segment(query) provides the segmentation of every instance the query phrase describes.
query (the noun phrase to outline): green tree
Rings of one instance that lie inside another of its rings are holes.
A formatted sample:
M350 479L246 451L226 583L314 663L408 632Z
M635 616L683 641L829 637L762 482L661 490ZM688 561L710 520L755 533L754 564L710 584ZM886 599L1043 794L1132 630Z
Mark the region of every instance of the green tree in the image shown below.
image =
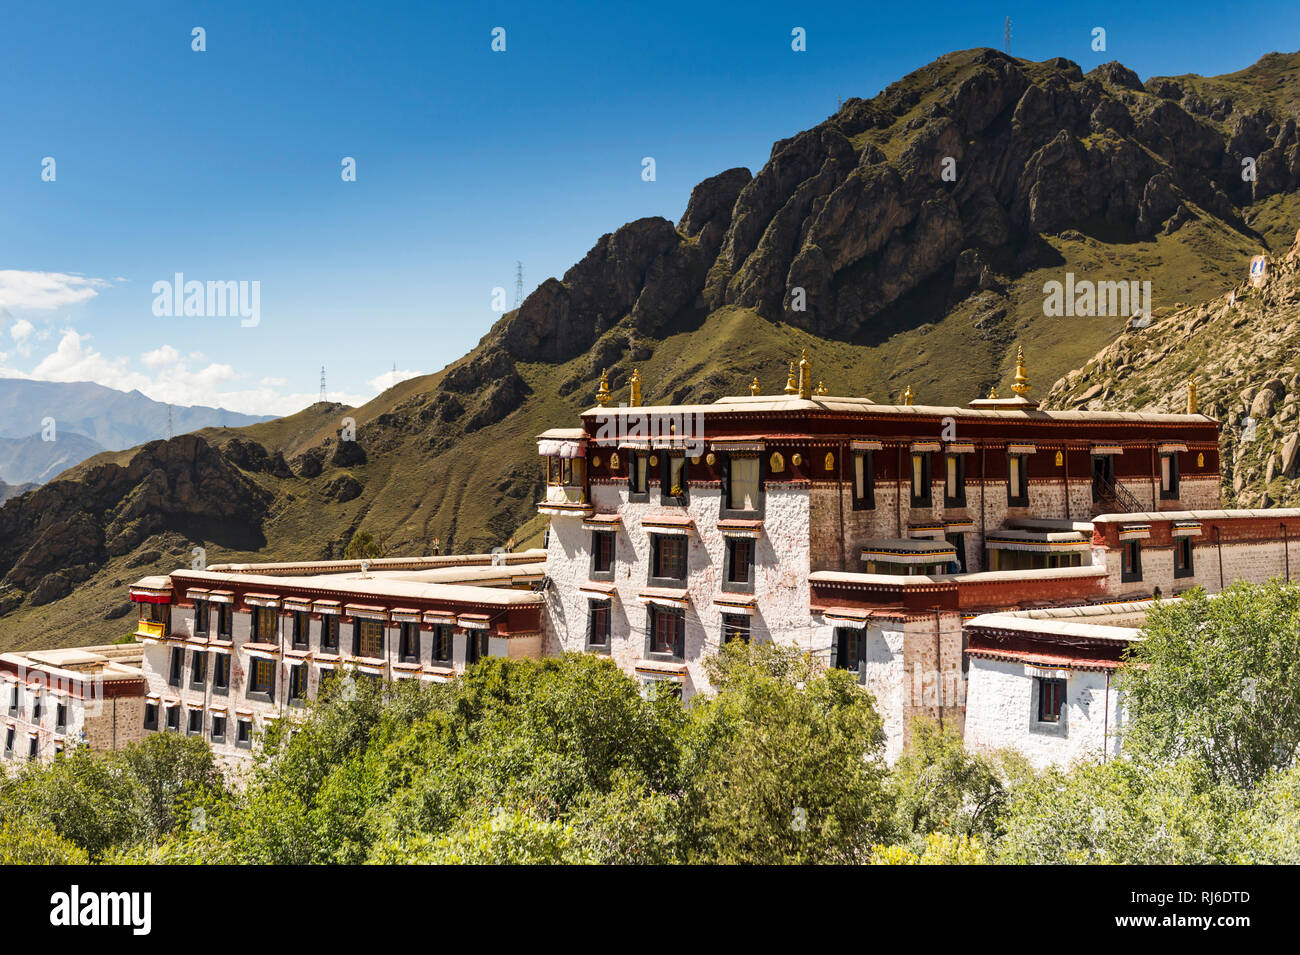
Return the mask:
M1125 752L1169 763L1189 755L1199 759L1214 778L1248 788L1273 770L1294 766L1300 739L1300 586L1273 581L1265 585L1236 583L1213 598L1197 589L1176 602L1160 602L1148 613L1140 641L1133 645L1119 679L1129 719L1124 735Z
M1013 780L1030 774L1027 764L1014 753L1000 754L995 758L966 751L961 736L949 729L941 729L934 721L921 719L911 723L910 748L898 759L890 778L890 788L896 797L898 827L903 838L911 838L913 852L924 852L925 835L937 832L959 835L981 835L987 841L1000 833L1002 816Z
M1242 846L1241 814L1249 810L1249 796L1233 786L1217 782L1204 764L1190 757L1170 765L1120 758L1106 763L1080 763L1067 770L1052 768L1019 785L1005 815L1006 831L997 848L998 862L1018 864L1218 864L1236 861Z
M369 533L364 531L356 531L344 551L343 558L349 560L377 558L384 556L385 550L381 543Z
M44 827L27 820L16 818L0 820L0 865L84 865L88 860L84 850L61 836L50 827Z
M886 784L883 725L869 694L845 671L819 672L818 666L798 649L764 644L750 646L736 641L709 667L718 695L692 706L695 739L689 785L696 840L695 860L731 863L842 863L867 861L871 849L889 829L893 806Z

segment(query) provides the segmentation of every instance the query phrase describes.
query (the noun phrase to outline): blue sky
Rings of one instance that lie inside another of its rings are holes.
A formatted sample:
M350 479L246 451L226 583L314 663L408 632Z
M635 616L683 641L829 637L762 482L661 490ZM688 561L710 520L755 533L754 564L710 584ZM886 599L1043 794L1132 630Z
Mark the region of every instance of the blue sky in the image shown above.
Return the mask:
M392 377L435 371L470 349L493 323L492 289L503 286L513 303L515 261L523 261L526 291L577 261L601 234L640 216L679 218L694 183L728 167L761 167L773 142L822 121L848 96L867 96L948 50L1001 45L1004 16L1013 17L1013 53L1036 60L1065 55L1086 69L1117 58L1143 76L1243 69L1268 51L1300 49L1300 4L1163 3L1164 14L1140 4L828 4L573 3L546 9L535 3L220 3L22 4L8 0L0 24L0 375L98 381L174 402L218 404L245 412L288 413L316 399L323 364L332 398L353 403L372 398ZM260 282L260 321L245 328L237 317L155 316L153 284L179 272L188 280ZM1095 25L1107 29L1106 53L1089 48ZM792 28L807 30L807 52L791 51ZM342 157L356 158L356 182L340 178ZM491 30L506 28L506 52L491 51ZM206 52L190 49L195 26L206 30ZM640 177L645 156L657 162L654 183ZM55 181L42 181L43 158L55 159Z

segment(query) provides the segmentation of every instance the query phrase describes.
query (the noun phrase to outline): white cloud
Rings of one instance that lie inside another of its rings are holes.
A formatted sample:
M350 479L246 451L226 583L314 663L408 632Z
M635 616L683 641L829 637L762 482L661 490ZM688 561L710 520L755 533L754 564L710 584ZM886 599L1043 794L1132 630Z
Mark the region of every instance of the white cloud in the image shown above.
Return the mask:
M111 284L102 279L62 273L18 270L0 270L0 308L49 310L86 301L96 296L99 289L107 287Z
M367 384L378 394L405 380L420 376L422 372L407 370L397 370L384 373L368 381Z
M64 328L56 349L41 359L30 373L3 367L7 356L0 352L0 376L55 381L89 381L124 391L137 390L155 400L181 405L206 405L256 415L283 415L295 413L319 400L319 393L283 393L280 389L289 382L282 378L263 378L256 387L239 388L241 376L228 364L205 361L199 352L184 355L167 343L141 354L138 360L106 356L92 347L90 335ZM361 405L374 396L341 392L328 392L327 400L353 406ZM382 382L394 377L391 372L370 383L378 391ZM399 372L396 381L412 377L415 372Z
M16 342L22 343L28 339L32 334L34 330L34 325L25 319L19 319L10 327L9 332L12 339Z
M164 345L159 348L142 354L141 360L148 368L157 368L176 363L180 358L179 352L170 345Z

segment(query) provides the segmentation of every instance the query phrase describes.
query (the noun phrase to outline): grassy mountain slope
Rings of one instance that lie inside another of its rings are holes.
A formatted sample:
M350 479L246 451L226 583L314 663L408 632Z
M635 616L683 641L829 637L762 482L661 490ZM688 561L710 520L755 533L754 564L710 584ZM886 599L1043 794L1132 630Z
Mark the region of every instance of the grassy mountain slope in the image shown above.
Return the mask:
M109 640L124 631L124 586L136 577L189 562L192 547L204 545L209 561L338 556L355 531L368 530L394 554L425 553L437 538L445 549L464 551L535 539L543 527L533 509L540 487L534 436L547 427L569 425L590 405L603 367L619 400L634 367L642 373L646 401L696 401L745 392L754 375L769 394L784 386L786 363L806 346L830 391L896 401L908 384L921 401L964 402L1008 378L1016 342L1023 342L1039 389L1087 361L1122 331L1126 318L1066 319L1043 316L1043 284L1069 272L1102 280L1150 279L1158 319L1231 286L1260 248L1286 249L1300 208L1300 148L1295 121L1297 54L1272 56L1231 77L1140 80L1117 63L1086 74L1068 60L1028 63L987 49L951 54L895 83L871 101L851 99L828 121L778 144L759 173L733 168L697 185L680 222L642 218L604 236L562 279L549 279L489 331L473 351L436 374L401 383L358 409L319 404L289 418L238 428L207 428L190 437L97 457L0 510L0 647ZM1257 158L1258 181L1240 179L1240 150ZM356 442L339 442L345 417L356 422ZM956 182L941 177L945 156L956 160Z

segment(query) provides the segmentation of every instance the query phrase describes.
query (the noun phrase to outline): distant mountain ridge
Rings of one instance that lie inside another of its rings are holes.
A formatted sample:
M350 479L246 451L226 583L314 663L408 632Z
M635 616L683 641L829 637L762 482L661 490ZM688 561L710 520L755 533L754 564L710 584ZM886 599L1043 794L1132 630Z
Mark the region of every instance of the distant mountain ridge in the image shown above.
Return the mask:
M0 438L25 438L42 433L47 418L53 418L57 431L76 433L92 440L104 450L121 450L168 436L168 404L148 398L137 390L126 392L90 382L54 382L0 377ZM171 405L172 433L181 434L207 427L222 426L236 427L268 420L273 416L248 415L212 407Z
M0 437L0 479L12 484L39 484L47 482L69 468L105 450L102 446L93 440L75 432L56 429L53 441L47 441L41 433L22 438Z

